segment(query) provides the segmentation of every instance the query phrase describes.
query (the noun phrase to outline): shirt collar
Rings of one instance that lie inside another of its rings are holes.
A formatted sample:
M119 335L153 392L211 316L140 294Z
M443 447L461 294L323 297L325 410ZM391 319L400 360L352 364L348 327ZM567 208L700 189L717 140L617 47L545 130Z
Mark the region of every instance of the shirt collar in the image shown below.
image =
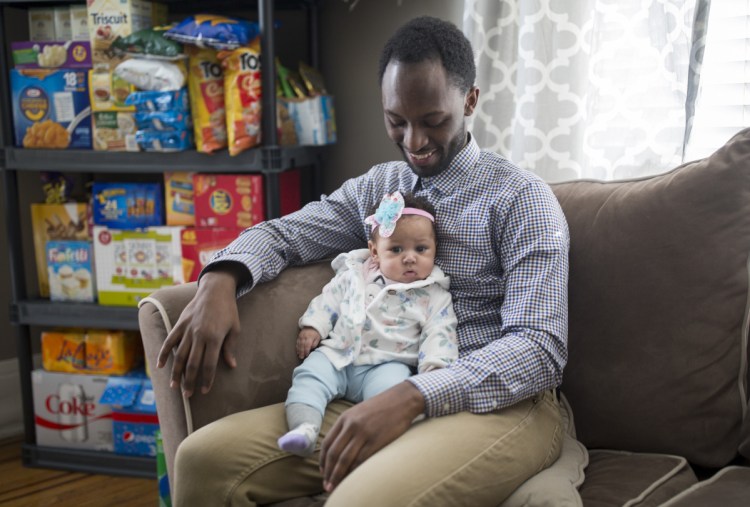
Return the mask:
M470 172L470 169L475 166L479 159L480 154L480 150L474 138L468 133L468 142L456 155L447 169L436 176L430 177L421 177L422 189L436 189L444 194L449 194L457 187ZM412 188L416 191L421 178L414 175L413 184Z

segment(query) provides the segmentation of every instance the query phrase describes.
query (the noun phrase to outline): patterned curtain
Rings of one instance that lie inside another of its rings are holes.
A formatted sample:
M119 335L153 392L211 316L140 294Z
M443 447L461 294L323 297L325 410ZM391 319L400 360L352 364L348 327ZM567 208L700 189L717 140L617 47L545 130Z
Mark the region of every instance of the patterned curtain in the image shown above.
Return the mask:
M704 38L693 33L696 4L706 0L474 0L465 0L464 30L476 50L480 103L472 120L471 131L481 146L498 152L551 182L583 178L608 180L645 176L666 171L681 163L690 107L687 103L689 80L695 86L697 69L695 44L701 44Z

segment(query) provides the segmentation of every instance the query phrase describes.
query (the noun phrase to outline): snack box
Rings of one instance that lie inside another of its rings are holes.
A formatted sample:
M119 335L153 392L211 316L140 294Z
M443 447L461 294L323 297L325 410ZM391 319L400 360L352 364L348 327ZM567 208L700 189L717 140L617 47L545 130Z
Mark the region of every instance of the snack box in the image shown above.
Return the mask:
M138 145L135 138L136 128L134 113L118 111L98 111L92 113L93 141L93 148L97 151L139 151Z
M217 228L213 227L211 228L187 228L182 231L181 240L181 244L183 275L186 282L192 282L197 280L203 268L217 251L221 250L238 237L242 229Z
M47 272L49 281L50 297L51 301L62 301L95 302L95 283L92 246L90 241L49 241L46 246L47 258Z
M78 41L85 41L89 42L88 17L87 9L85 5L70 5L69 8L70 12L71 34L71 40Z
M92 141L88 87L85 70L77 69L10 69L15 137L16 146L27 148L79 149L90 149Z
M193 178L193 172L164 172L164 178L166 221L167 225L178 225L191 226L195 225L194 203Z
M289 115L294 123L297 140L300 145L322 145L336 143L336 134L335 111L333 103L333 97L327 94L303 99L280 99L286 107Z
M42 362L43 368L47 371L71 373L83 373L86 368L86 354L85 340L86 334L84 329L77 330L71 329L68 330L43 331L41 334L41 346Z
M91 239L90 230L87 222L89 213L89 206L85 203L68 203L64 204L31 204L31 216L35 259L40 297L46 298L50 297L49 286L49 281L47 269L47 242L54 240L73 240L86 241Z
M113 451L112 410L110 405L100 403L99 400L106 387L109 376L49 372L39 369L31 372L34 411L35 415L36 443L41 446L87 449L102 451Z
M88 73L90 100L91 106L93 111L121 111L134 112L136 107L126 104L126 100L131 93L137 91L134 86L117 75L113 71L106 69L90 69Z
M90 68L92 64L90 43L86 41L69 41L53 42L33 41L11 42L12 55L15 68Z
M97 262L97 284L99 305L135 306L143 299L159 288L183 283L180 240L182 227L152 227L136 230L125 230L111 229L101 226L95 226L93 234L94 252Z
M108 68L112 69L124 60L124 56L117 56L110 49L112 42L119 36L126 36L143 29L161 25L167 23L167 10L162 6L156 7L150 2L139 0L87 0L88 21L89 35L92 46L93 54L92 60L95 67Z
M112 377L108 380L107 385L99 400L100 404L110 405L112 409L112 423L114 452L118 454L145 456L157 456L157 433L159 426L153 389L150 379L140 376L124 376L122 377Z
M56 40L67 41L72 39L72 33L70 11L70 7L66 5L54 6L54 13L55 35Z
M156 456L158 489L159 499L159 507L171 507L172 504L167 465L163 445L163 438L160 430L157 430L156 435L156 442L157 452Z
M195 195L195 215L197 227L221 227L231 229L244 229L265 220L265 209L263 179L261 175L211 174L199 174L194 174L193 183Z
M34 8L29 8L28 13L29 37L31 41L38 41L57 40L55 28L55 12L53 7L36 7Z
M96 182L93 185L93 205L92 209L94 224L123 229L163 225L163 195L160 183L118 183Z

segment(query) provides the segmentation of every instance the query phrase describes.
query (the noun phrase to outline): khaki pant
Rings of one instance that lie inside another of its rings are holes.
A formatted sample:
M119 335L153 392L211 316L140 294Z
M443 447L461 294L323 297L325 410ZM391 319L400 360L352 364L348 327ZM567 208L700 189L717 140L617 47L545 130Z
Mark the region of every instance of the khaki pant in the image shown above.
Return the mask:
M351 473L329 497L326 507L401 506L496 506L529 477L550 465L558 456L563 438L557 399L551 391L496 412L480 415L465 412L418 422L403 435L371 457ZM283 403L228 416L196 431L181 444L176 455L173 499L175 507L198 506L249 506L320 493L322 489L322 479L318 467L318 453L306 460L278 450L276 440L287 430ZM322 427L321 440L339 415L352 404L336 400L328 406Z

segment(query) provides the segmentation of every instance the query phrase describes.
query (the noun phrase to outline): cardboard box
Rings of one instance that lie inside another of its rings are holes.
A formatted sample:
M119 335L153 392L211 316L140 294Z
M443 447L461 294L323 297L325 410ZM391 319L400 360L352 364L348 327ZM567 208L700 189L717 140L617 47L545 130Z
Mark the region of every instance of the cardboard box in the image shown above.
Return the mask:
M62 6L54 6L54 10L55 40L64 41L72 40L72 34L70 12L69 6L66 5Z
M135 112L135 107L125 103L127 97L137 89L131 84L118 76L111 70L95 69L91 69L88 73L88 78L91 107L93 111L118 111Z
M85 41L90 42L88 24L88 15L86 5L70 5L69 8L70 12L71 34L71 40L78 41Z
M171 496L166 459L163 447L163 441L161 432L159 429L156 433L156 439L157 453L156 457L157 467L157 476L159 499L159 507L172 507Z
M98 402L106 387L109 378L105 376L49 372L42 370L34 370L31 374L35 419L37 445L43 446L113 451L112 411L111 406Z
M117 183L95 182L93 186L93 224L107 226L112 228L127 229L164 225L163 210L163 195L160 183Z
M244 229L265 220L265 208L263 179L261 175L211 174L195 174L193 181L195 196L195 209L196 227L218 227L230 229Z
M73 240L84 241L91 240L90 230L88 224L89 209L87 203L70 203L66 204L31 204L31 214L35 260L40 297L46 298L50 297L46 250L48 241L59 240Z
M48 241L46 245L47 271L49 281L50 297L51 301L62 301L95 302L95 282L92 244L88 241Z
M95 330L91 329L85 332L85 363L86 373L93 374L122 375L128 373L141 363L143 358L143 350L139 334L135 332L125 331Z
M164 178L166 221L167 225L177 225L192 226L195 224L194 201L193 178L193 172L164 172Z
M126 306L137 306L139 301L161 287L180 284L184 281L182 268L180 238L182 227L151 227L138 230L125 230L111 229L101 226L95 226L93 234L94 254L97 261L97 287L99 303L103 305Z
M99 400L100 403L112 406L112 423L114 450L116 454L121 454L145 456L157 456L156 433L159 429L154 393L150 379L127 376L123 377L111 377Z
M132 112L112 111L98 111L92 113L93 143L94 150L99 151L139 151L135 135L137 130L135 120Z
M83 68L87 69L91 67L91 50L89 41L50 42L36 41L11 42L12 55L15 68Z
M181 240L182 263L184 280L187 282L197 281L199 275L203 268L215 253L225 247L240 235L243 229L211 228L188 228L182 231Z
M43 368L47 371L53 372L76 373L83 373L86 368L85 338L86 334L84 329L76 330L69 330L43 331L41 334L41 348Z
M75 69L50 70L46 69L11 69L11 81L14 125L16 146L28 148L77 149L90 149L92 140L87 77L85 70Z
M335 112L332 96L324 95L302 99L279 99L286 105L289 115L294 123L297 138L299 145L322 145L336 143L336 133Z
M48 7L43 8L32 8L28 9L29 37L31 41L53 41L57 40L55 29L55 13L54 8Z

